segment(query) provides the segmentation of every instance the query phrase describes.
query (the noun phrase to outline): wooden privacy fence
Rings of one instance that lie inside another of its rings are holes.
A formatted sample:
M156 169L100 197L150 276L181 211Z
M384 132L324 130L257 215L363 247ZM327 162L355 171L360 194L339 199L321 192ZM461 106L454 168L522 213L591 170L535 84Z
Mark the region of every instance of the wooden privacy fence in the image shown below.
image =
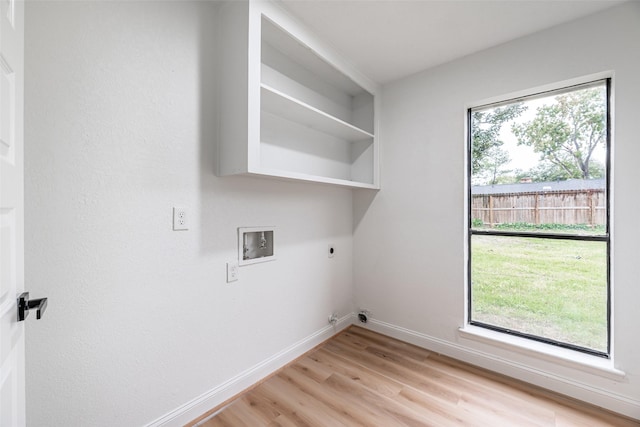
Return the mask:
M606 199L604 189L590 189L584 190L542 191L496 194L472 194L472 220L481 219L484 225L492 226L503 223L556 224L563 224L567 225L584 224L592 226L604 225L606 221Z

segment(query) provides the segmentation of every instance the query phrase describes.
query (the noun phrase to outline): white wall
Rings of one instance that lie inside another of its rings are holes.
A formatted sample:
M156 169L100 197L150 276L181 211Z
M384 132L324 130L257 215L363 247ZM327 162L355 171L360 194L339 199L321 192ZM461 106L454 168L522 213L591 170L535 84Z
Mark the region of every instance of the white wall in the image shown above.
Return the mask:
M378 193L295 183L236 177L215 178L215 5L205 2L31 2L26 4L26 282L34 297L48 296L51 302L42 321L29 320L27 331L28 426L105 426L144 425L178 408L177 413L196 414L201 406L183 407L190 402L213 404L244 383L234 380L269 370L326 332L326 316L335 309L343 316L351 311L353 265L357 306L372 311L372 326L469 360L615 408L615 401L629 404L621 408L640 408L640 345L634 328L640 323L636 302L640 299L638 252L640 233L634 213L640 210L635 163L640 151L635 130L640 92L640 61L636 55L640 38L640 4L629 5L492 49L388 85L384 90L382 191ZM622 381L615 381L459 338L457 330L464 322L464 134L465 106L475 101L606 70L615 70L615 191L614 212L615 361L629 375ZM240 282L225 284L225 261L235 259L237 226L276 225L278 261L240 268ZM185 206L191 211L191 231L171 232L171 206ZM326 257L327 243L336 243L337 254L331 261ZM165 417L154 424L179 425L179 418ZM352 259L352 228L356 258Z
M354 273L356 306L372 310L373 327L435 349L626 413L640 419L640 341L638 337L640 289L638 281L640 270L638 243L640 238L637 213L640 209L638 194L640 146L638 127L640 92L640 3L634 2L488 50L392 83L383 88L382 136L382 189L376 197L357 194L354 198ZM614 340L615 366L628 374L620 381L530 357L495 346L462 338L457 331L464 323L465 301L465 132L466 106L482 100L606 71L614 71L615 125L614 150L613 253Z
M327 328L327 317L334 309L343 317L352 311L352 194L349 189L238 177L217 178L213 175L215 160L215 4L206 2L29 2L26 8L26 283L33 297L49 296L49 306L42 320L31 319L27 327L27 420L29 426L131 426L147 424L207 393L211 405L246 383L228 384L258 365L250 380L300 351ZM277 261L240 268L240 281L228 285L225 280L225 262L237 258L237 226L276 225ZM172 205L188 207L192 229L184 232L171 231ZM328 243L336 244L336 257L327 259ZM176 425L189 420L166 420L156 424Z

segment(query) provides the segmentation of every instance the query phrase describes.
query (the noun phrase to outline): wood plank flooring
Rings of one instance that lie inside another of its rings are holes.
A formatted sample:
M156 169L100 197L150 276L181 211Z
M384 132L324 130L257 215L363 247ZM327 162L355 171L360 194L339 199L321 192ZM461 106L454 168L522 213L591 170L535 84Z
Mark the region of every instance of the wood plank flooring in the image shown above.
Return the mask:
M584 427L613 426L617 427L640 426L638 422L506 377L460 362L355 326L342 332L239 397L214 416L194 424L199 427L240 426L439 426L529 426Z

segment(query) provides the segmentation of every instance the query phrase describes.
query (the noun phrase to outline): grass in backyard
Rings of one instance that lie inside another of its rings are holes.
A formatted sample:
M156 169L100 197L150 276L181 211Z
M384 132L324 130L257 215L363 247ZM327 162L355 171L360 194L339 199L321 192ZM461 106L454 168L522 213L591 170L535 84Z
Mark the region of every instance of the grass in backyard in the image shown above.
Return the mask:
M519 222L515 223L507 223L495 224L493 227L483 224L481 219L474 219L472 222L472 228L478 230L488 230L509 231L522 232L520 231L546 233L569 234L592 235L602 235L606 234L606 229L604 225L572 224L565 224L549 223L535 224Z
M607 352L607 264L606 243L602 242L473 235L472 240L472 320L579 346L603 352Z

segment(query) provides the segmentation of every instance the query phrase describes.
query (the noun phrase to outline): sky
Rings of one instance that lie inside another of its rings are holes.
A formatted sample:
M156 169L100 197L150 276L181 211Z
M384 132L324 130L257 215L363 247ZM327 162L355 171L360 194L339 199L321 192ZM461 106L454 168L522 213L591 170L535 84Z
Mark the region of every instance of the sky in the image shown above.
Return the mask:
M534 167L539 163L540 155L534 152L532 147L517 144L517 139L511 131L511 127L512 123L524 123L534 119L538 108L546 104L551 104L555 102L555 95L547 97L529 100L524 103L529 108L520 115L520 116L513 120L504 124L501 129L500 138L504 143L502 148L508 151L511 159L510 163L504 166L504 170L513 170L518 169L526 171ZM604 146L600 146L592 155L594 159L604 163L606 155Z
M511 124L516 123L521 124L533 120L535 116L537 108L553 101L553 97L545 97L547 98L533 99L528 101L524 104L529 108L518 117L502 126L500 135L500 139L504 142L502 148L508 151L511 161L505 168L513 170L518 169L525 171L535 167L539 161L539 154L535 153L532 147L522 145L518 146L517 139L511 131Z

